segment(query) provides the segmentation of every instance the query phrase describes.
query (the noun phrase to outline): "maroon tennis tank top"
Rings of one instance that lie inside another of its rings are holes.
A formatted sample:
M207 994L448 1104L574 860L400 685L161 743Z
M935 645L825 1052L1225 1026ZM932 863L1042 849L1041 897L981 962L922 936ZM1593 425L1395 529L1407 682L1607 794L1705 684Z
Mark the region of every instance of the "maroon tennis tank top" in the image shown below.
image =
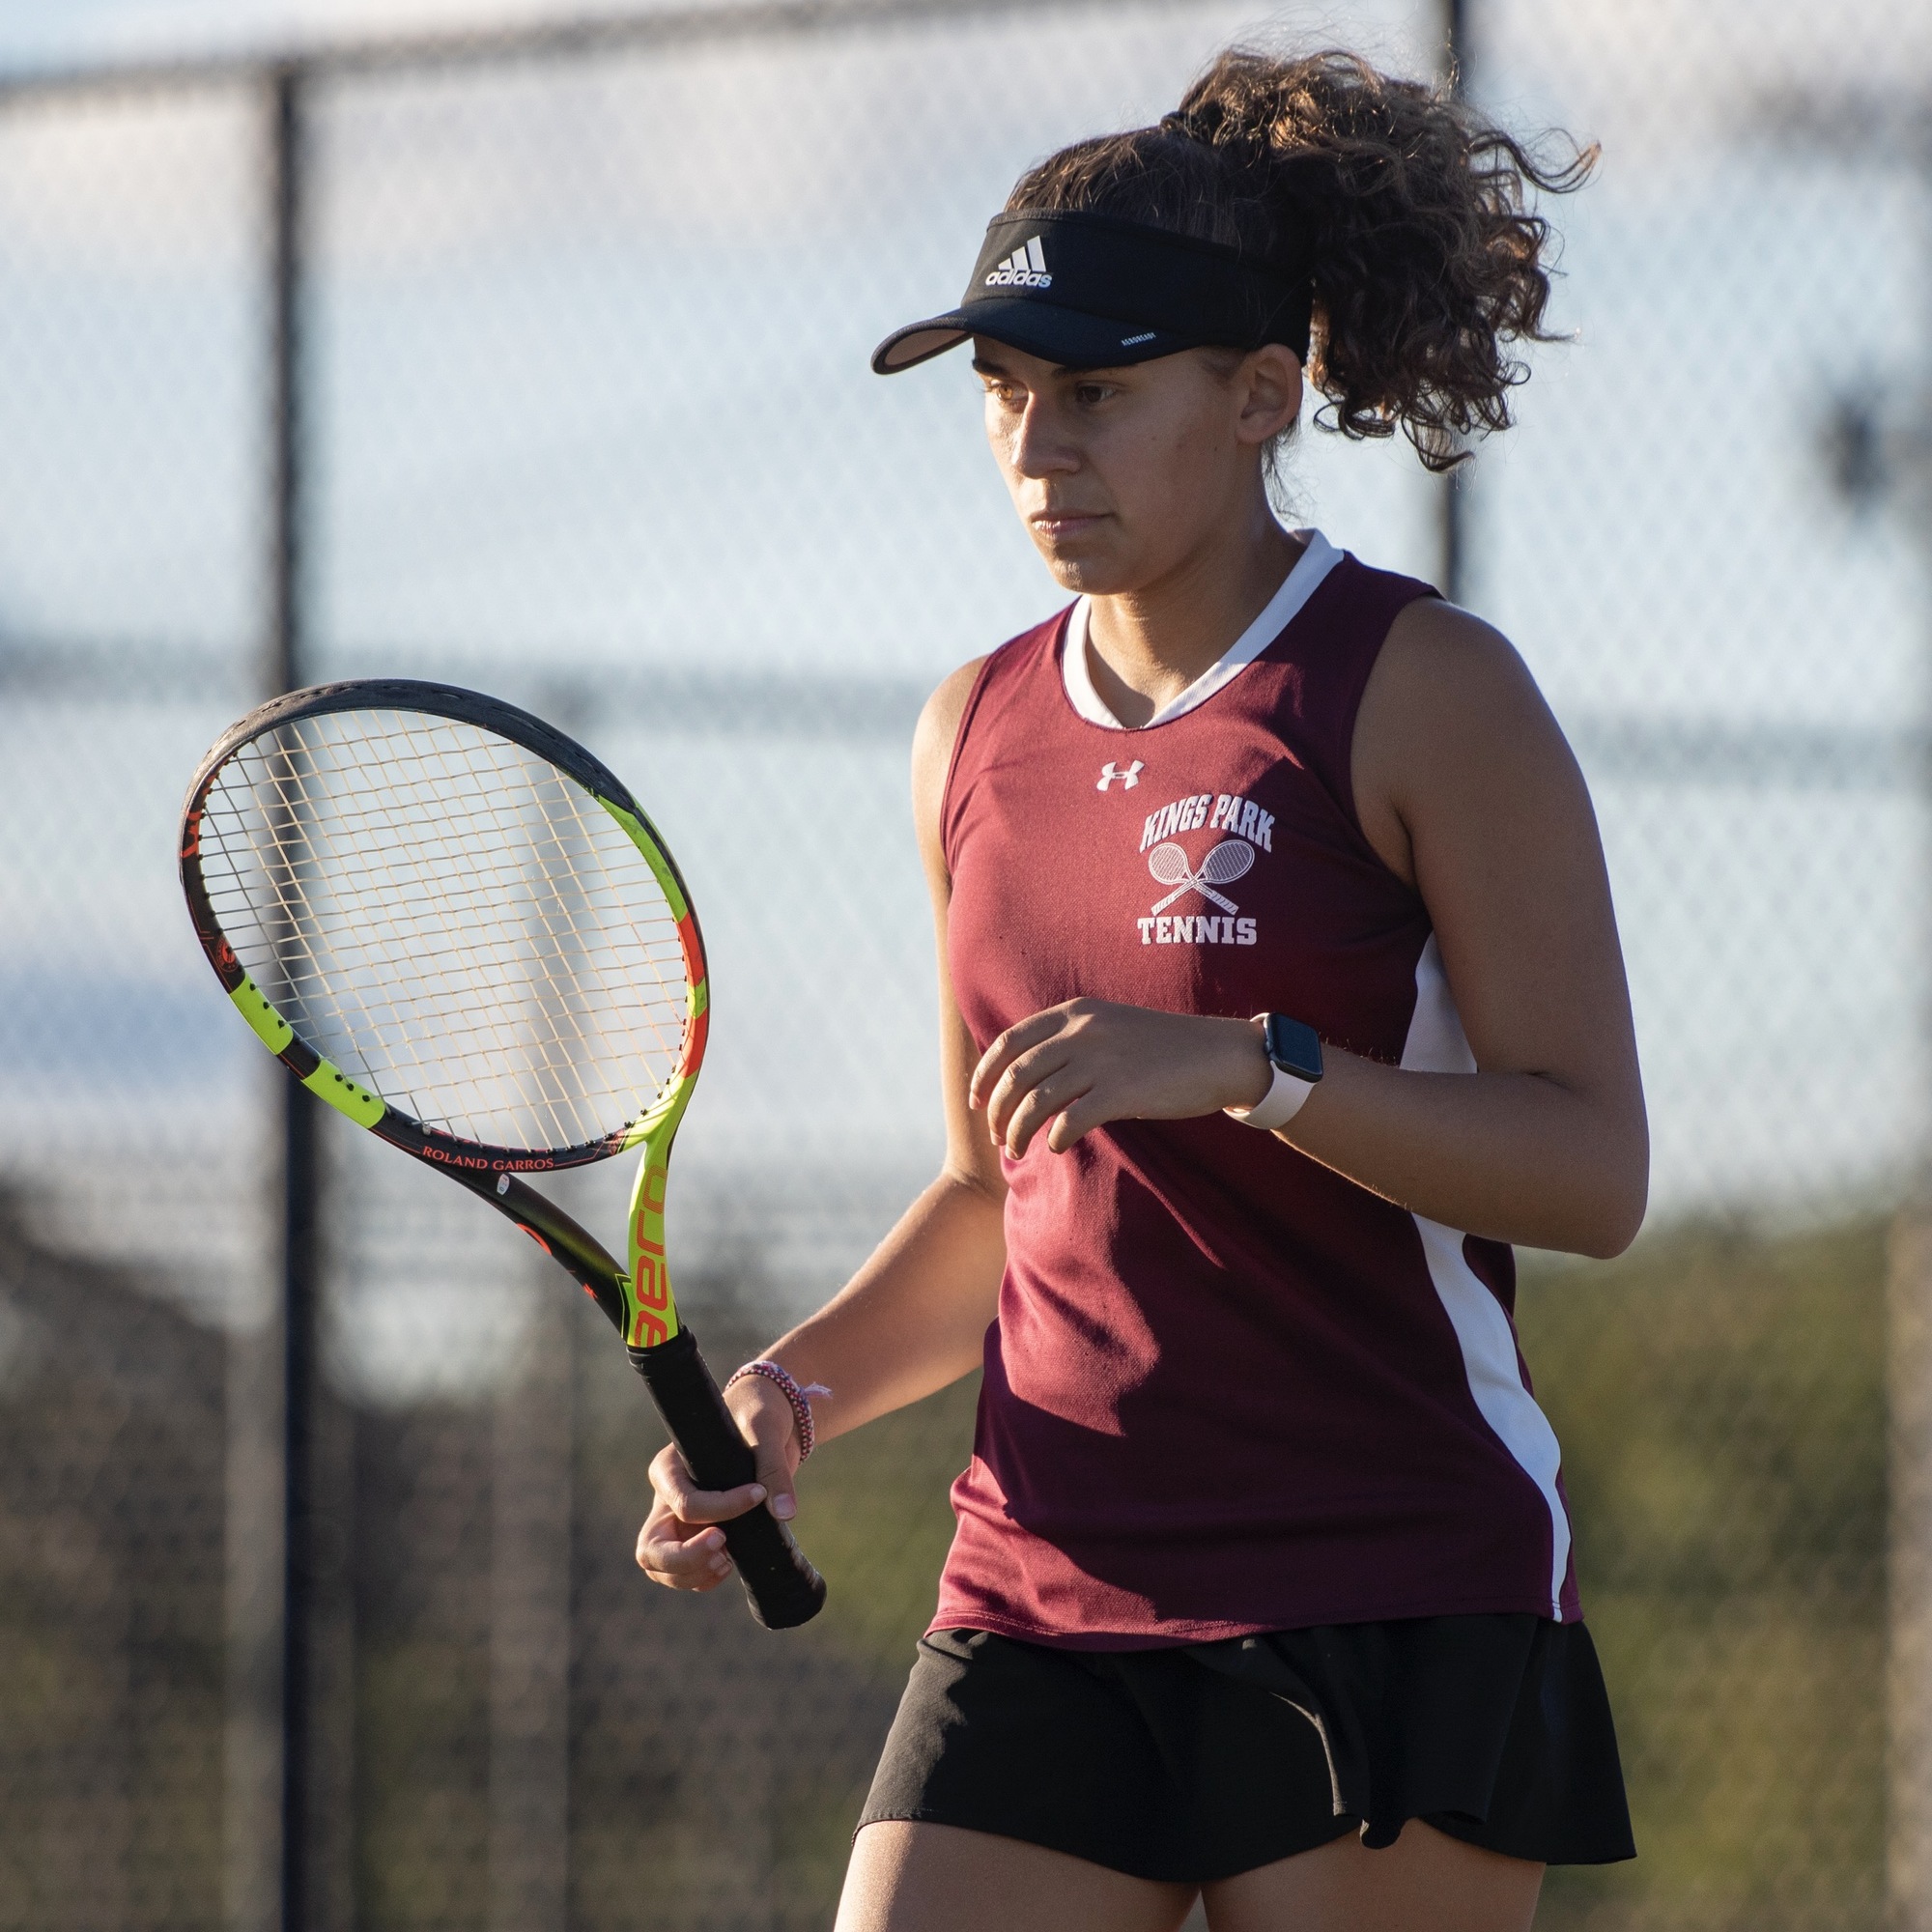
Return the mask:
M1057 1156L1040 1141L1007 1168L1007 1264L985 1360L972 1461L952 1491L957 1522L932 1628L972 1628L1078 1648L1136 1648L1331 1623L1480 1611L1578 1616L1555 1438L1533 1397L1515 1340L1512 1251L1407 1213L1262 1132L1219 1115L1182 1122L1114 1122ZM1421 897L1380 863L1353 810L1350 750L1361 694L1394 616L1429 587L1340 556L1317 536L1283 589L1320 579L1273 641L1189 710L1130 732L1080 715L1062 663L1070 612L1008 642L986 661L959 724L941 823L952 882L949 970L964 1020L980 1047L1023 1016L1083 994L1171 1011L1240 1016L1280 1009L1313 1025L1326 1042L1398 1065L1474 1072Z

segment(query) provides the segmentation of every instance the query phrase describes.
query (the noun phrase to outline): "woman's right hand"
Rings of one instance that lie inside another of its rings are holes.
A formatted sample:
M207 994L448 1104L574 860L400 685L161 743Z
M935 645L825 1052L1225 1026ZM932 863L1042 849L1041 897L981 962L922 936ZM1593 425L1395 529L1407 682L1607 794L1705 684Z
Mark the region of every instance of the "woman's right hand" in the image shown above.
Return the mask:
M698 1490L674 1444L667 1444L652 1461L648 1474L656 1496L637 1541L636 1561L652 1580L672 1589L708 1591L729 1577L733 1569L720 1525L766 1502L780 1521L787 1521L797 1513L793 1480L799 1455L795 1419L783 1392L762 1376L748 1376L733 1385L724 1400L756 1460L756 1481L725 1492Z

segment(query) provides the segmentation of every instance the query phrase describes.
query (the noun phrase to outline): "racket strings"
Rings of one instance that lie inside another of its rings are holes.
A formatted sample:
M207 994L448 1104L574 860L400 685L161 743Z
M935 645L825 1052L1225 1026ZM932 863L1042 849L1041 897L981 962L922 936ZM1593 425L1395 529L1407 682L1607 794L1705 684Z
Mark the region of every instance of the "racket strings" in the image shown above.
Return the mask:
M365 898L365 914L374 911L386 920L389 952L407 953L422 980L428 980L433 961L445 982L438 989L419 984L418 992L440 990L445 1022L484 1024L480 1043L496 1057L521 1044L521 1066L520 1098L535 1104L546 1115L544 1140L580 1137L558 1108L582 1087L581 1027L559 1023L570 1016L570 995L582 992L586 976L580 970L565 984L554 960L568 937L559 930L552 908L569 899L546 901L532 887L531 871L536 871L549 886L556 883L560 860L569 867L570 856L557 850L557 839L537 840L539 867L525 868L526 876L505 878L499 868L477 868L477 876L462 881L452 898L472 907L494 890L521 899L526 932L506 938L497 933L494 947L478 935L472 920L459 946L434 944L439 923L414 916L421 879L407 874L399 880L393 868ZM313 908L313 895L305 890L308 882L288 867L286 844L273 853L269 874L283 943L277 962L305 1014L313 1023L318 986L325 995L345 990L341 975L312 970L322 965L300 914ZM476 985L476 966L497 969L490 978L500 981L504 970L542 968L537 1001L522 1001L520 1039L509 1038L495 1021L505 989L499 984ZM273 772L276 830L284 830L289 822L315 821L314 800L289 781L296 774ZM474 812L450 816L445 831L457 836L440 840L445 849L420 855L432 861L441 860L445 886L450 885L448 858L478 849L470 841L477 830ZM425 1069L424 1040L406 1030L399 1037L391 1030L384 1043L391 1048L390 1058L417 1075ZM311 835L304 857L312 870L327 870L339 854L338 840ZM368 838L371 813L348 813L344 832ZM338 965L366 965L338 945ZM446 1023L439 1046L440 1059L446 1061L451 1043ZM529 931L533 913L544 938ZM581 929L575 933L579 953L585 952ZM460 970L453 982L446 969L454 962ZM371 1017L368 1000L360 1000L364 1019ZM300 942L292 947L285 942L293 930ZM658 1045L666 1045L664 1026L660 1023ZM373 883L365 867L363 886ZM446 768L438 775L446 781L450 776ZM633 865L634 883L640 868Z
M242 746L216 778L204 810L201 863L213 908L239 959L303 1038L363 1085L433 1126L468 1139L535 1151L583 1145L620 1129L659 1093L680 1064L687 1018L687 971L674 917L649 863L596 799L546 761L478 727L415 714L360 712L300 720Z

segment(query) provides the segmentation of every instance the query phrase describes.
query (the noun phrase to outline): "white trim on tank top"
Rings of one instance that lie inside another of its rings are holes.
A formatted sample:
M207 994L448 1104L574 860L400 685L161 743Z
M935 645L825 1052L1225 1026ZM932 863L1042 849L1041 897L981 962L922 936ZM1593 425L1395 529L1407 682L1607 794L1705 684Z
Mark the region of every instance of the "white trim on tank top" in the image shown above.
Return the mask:
M1220 691L1280 636L1343 555L1319 530L1309 528L1292 532L1306 543L1304 551L1262 612L1218 661L1139 727L1124 726L1094 689L1088 654L1088 599L1083 595L1073 606L1062 653L1063 677L1067 698L1078 716L1092 724L1111 730L1144 729L1162 724L1194 709Z
M1561 1451L1554 1432L1523 1380L1513 1325L1495 1295L1468 1264L1462 1232L1414 1214L1431 1279L1455 1332L1463 1357L1466 1382L1479 1412L1540 1492L1548 1510L1551 1527L1550 1615L1562 1620L1561 1595L1573 1535L1557 1482ZM1477 1069L1447 981L1435 937L1430 935L1415 968L1416 1001L1400 1066L1414 1071L1473 1074Z

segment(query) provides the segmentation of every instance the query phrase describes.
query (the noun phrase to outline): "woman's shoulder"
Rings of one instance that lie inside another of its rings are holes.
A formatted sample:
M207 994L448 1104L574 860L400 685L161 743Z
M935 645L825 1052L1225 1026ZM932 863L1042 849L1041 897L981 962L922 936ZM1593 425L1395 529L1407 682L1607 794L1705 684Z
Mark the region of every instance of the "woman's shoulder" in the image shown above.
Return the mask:
M1554 808L1582 784L1573 754L1525 661L1503 634L1472 613L1435 598L1411 603L1397 614L1368 682L1353 731L1352 779L1357 816L1386 861L1406 877L1413 825L1480 794L1519 797L1524 810Z
M1454 732L1508 736L1533 716L1539 723L1548 718L1548 707L1522 656L1499 630L1473 613L1435 596L1406 603L1393 616L1364 696L1364 710L1381 714L1374 721L1401 732L1404 726L1436 725L1430 737L1439 744L1445 724Z
M950 673L924 701L916 728L913 754L916 788L923 793L942 787L961 720L983 672L994 654L988 652L962 665Z

